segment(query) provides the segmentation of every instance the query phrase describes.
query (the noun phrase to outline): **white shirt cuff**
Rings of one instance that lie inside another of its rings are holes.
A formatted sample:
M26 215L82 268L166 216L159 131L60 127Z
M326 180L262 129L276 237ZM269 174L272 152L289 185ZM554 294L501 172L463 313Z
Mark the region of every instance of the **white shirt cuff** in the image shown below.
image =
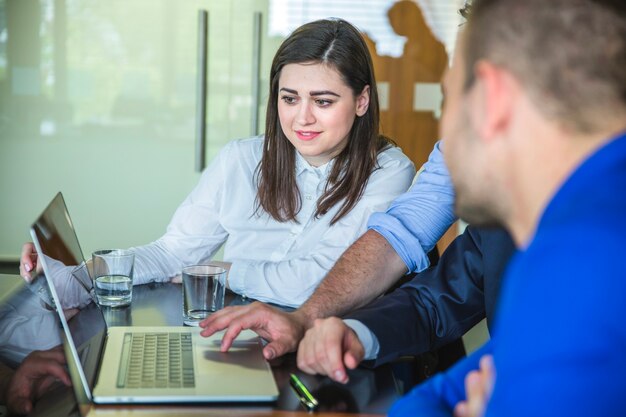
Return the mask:
M250 266L247 262L238 260L233 262L232 261L228 274L228 281L229 289L234 292L242 296L246 296L246 277L249 272Z
M366 326L361 322L357 320L351 319L344 319L344 323L354 331L361 342L363 346L365 353L364 360L371 360L375 359L378 355L380 347L377 339L373 332Z

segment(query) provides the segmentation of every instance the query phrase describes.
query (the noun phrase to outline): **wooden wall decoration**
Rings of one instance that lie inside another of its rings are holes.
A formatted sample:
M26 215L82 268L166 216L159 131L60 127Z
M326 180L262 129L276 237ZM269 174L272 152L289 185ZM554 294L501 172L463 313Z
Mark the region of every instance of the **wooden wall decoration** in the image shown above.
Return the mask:
M381 132L392 139L415 164L418 169L425 163L439 137L438 130L438 119L433 111L415 111L414 106L415 85L419 83L440 83L448 62L448 57L443 44L436 39L427 25L417 4L410 0L402 0L393 4L387 14L394 32L407 38L402 56L398 58L377 55L375 43L364 34L372 57L378 85L386 87L388 96L386 98L387 105L384 109L381 102ZM458 233L456 222L437 244L441 254Z
M432 111L415 111L413 106L415 83L439 83L447 64L447 56L444 46L434 36L427 25L417 4L409 0L401 0L392 5L388 12L389 22L396 34L407 38L402 57L397 58L377 55L374 42L366 36L373 59L377 82L388 85L388 105L386 109L381 109L381 125L382 133L394 140L418 168L426 161L438 137L438 121Z

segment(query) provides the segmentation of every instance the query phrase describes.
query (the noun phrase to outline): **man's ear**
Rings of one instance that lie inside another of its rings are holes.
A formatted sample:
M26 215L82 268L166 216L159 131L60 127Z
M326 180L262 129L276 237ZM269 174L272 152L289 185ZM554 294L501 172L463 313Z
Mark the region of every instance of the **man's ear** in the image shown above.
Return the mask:
M357 98L356 103L356 115L360 117L364 115L367 111L369 106L370 98L370 86L366 85L361 93Z
M511 124L518 88L517 82L510 72L485 60L475 63L475 84L472 88L476 89L470 94L475 94L470 111L474 127L482 139L489 141L505 134Z

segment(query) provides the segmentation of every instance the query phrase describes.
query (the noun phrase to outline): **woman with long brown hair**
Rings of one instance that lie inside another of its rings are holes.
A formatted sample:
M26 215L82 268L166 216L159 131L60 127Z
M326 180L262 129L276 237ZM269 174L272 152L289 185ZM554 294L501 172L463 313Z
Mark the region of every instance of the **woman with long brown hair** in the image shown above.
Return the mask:
M224 263L228 270L227 285L233 291L250 298L287 306L298 306L304 302L344 250L364 232L369 214L385 209L392 200L408 188L415 173L413 163L379 133L378 97L371 58L364 40L356 28L344 20L330 19L308 23L295 30L280 46L272 62L265 135L233 141L226 145L203 173L199 183L174 214L165 235L151 244L134 248L136 254L134 283L168 280L179 274L183 266L209 262L224 243Z

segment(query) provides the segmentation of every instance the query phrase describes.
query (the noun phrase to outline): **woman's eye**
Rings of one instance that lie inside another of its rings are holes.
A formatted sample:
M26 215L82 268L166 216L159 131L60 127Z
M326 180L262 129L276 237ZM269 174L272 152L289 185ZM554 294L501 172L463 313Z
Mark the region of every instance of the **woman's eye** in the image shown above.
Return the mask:
M289 96L284 96L280 98L287 104L293 104L297 101L295 97Z
M316 99L315 101L317 105L321 106L322 107L326 107L332 104L333 103L331 100L321 99Z

